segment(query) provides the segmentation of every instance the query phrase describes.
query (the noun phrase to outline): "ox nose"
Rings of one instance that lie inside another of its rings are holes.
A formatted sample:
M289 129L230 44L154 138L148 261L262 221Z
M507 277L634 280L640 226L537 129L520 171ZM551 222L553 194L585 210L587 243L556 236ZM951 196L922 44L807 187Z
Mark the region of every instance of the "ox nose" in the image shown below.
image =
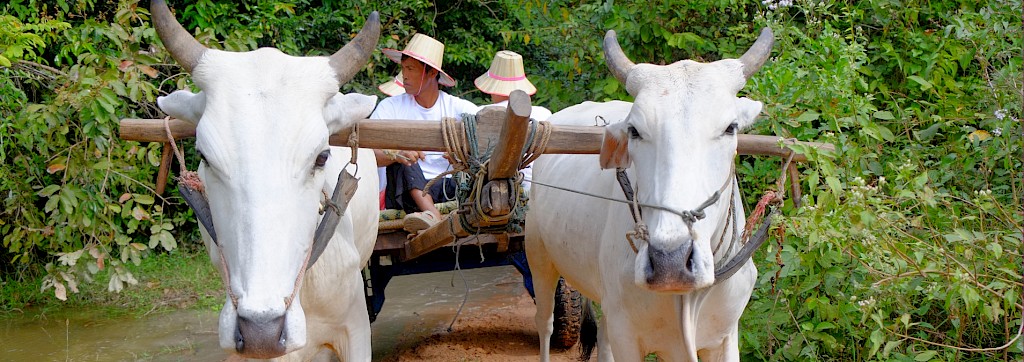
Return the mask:
M283 356L286 350L285 346L286 338L284 331L285 325L285 315L273 316L238 317L235 338L235 350L244 357L266 359Z
M698 253L694 247L692 241L688 241L673 249L667 250L658 248L653 245L649 246L647 252L648 261L646 273L646 283L649 288L656 291L674 292L694 289L699 278L698 273L697 261Z

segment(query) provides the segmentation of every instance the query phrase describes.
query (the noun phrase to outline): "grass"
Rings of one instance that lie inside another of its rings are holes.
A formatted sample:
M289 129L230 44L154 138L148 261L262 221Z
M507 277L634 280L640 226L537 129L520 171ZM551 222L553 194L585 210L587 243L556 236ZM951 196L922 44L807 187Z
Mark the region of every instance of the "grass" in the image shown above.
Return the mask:
M52 290L40 291L41 278L5 279L0 282L0 317L29 314L37 315L58 314L66 310L90 310L107 317L138 316L181 309L219 310L223 302L223 285L205 251L191 252L177 250L169 253L161 253L144 258L139 266L130 265L129 268L139 283L117 293L106 291L109 275L101 272L93 281L79 285L80 293L69 293L67 302L54 298Z

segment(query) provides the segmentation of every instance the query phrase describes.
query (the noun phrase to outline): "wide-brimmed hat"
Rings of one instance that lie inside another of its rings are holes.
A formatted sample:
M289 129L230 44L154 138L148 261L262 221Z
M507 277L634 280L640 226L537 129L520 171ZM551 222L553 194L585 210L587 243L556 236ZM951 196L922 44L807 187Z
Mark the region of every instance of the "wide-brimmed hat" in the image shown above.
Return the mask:
M388 48L383 49L382 52L389 58L395 62L401 64L403 54L423 62L426 65L438 70L440 74L439 84L452 87L456 86L456 81L442 70L444 48L444 44L431 37L417 33L411 39L404 50L400 51Z
M402 72L400 71L394 78L386 82L379 85L378 88L381 92L389 96L395 96L400 94L405 93L404 85L402 79Z
M494 58L487 73L480 76L474 81L475 86L485 93L495 95L507 96L514 90L519 89L532 96L536 91L536 87L526 78L522 56L517 53L506 50L502 50L497 53Z

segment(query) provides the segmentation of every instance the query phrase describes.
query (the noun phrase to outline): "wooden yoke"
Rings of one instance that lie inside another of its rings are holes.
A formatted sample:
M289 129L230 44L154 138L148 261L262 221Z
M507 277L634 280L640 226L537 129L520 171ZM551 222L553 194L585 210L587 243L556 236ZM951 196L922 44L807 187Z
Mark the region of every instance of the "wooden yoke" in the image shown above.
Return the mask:
M482 211L493 217L508 215L515 206L513 198L514 190L509 190L510 184L507 179L513 178L517 175L523 156L523 151L529 131L530 116L532 109L529 95L520 90L515 90L510 95L505 120L502 125L497 144L492 153L488 165L488 182L482 190L483 194L481 207Z
M514 193L508 180L516 176L523 157L523 150L529 131L530 114L532 110L529 96L521 90L511 92L508 106L504 111L496 107L486 107L477 114L477 139L469 142L476 142L481 151L493 147L487 167L486 183L481 190L480 205L469 206L471 211L475 206L491 217L507 216L515 206ZM463 221L476 227L485 227L499 224L473 212L467 213L453 212L443 221L420 233L406 243L404 258L411 259L450 243L459 238L471 235L471 231L462 229Z
M407 120L390 120L364 119L359 122L359 147L364 148L435 151L449 151L445 148L441 133L441 123ZM543 153L548 154L599 154L604 134L604 128L599 126L580 126L552 125L551 137ZM786 145L796 145L830 151L835 151L834 145L827 143L799 141L777 136L738 134L737 152L741 155L767 155L787 158L791 151ZM168 142L162 119L121 119L119 128L120 139L144 142ZM175 139L189 138L196 135L195 127L191 123L171 118L170 123L171 132ZM347 146L349 135L353 132L352 128L346 128L332 135L329 143L333 146ZM478 131L478 138L496 138L499 131L482 129ZM806 155L797 152L793 162L807 162Z

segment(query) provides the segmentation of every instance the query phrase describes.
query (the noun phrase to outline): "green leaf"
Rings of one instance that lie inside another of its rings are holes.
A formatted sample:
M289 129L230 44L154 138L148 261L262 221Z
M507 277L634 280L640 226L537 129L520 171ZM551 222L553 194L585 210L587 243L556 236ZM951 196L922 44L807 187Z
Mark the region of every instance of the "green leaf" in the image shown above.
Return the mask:
M144 194L132 194L133 199L138 203L141 204L147 205L151 205L153 204L155 200L153 196L148 195Z
M882 345L885 340L885 336L880 329L875 329L870 335L869 339L871 343L871 347L869 355L874 355Z
M928 141L933 137L934 137L944 124L940 122L934 124L923 130L918 131L914 131L915 136L918 140L923 142Z
M997 259L1001 257L1002 253L1003 250L1001 245L997 243L990 243L987 247L993 254L993 256Z
M801 124L809 123L818 119L819 119L820 115L819 113L812 111L807 111L800 114L796 119L797 122Z
M938 352L929 350L931 351L927 351L917 354L914 358L915 361L920 362L928 361L935 357L936 356Z
M926 91L934 87L934 85L930 82L926 80L919 76L914 75L916 76L909 76L908 79L912 80L920 85L922 91Z
M610 95L614 94L618 89L619 85L619 82L614 80L615 79L610 79L610 81L606 81L606 82L602 90L605 94Z
M887 111L876 111L873 115L873 117L884 120L891 120L895 119L895 118L891 112Z
M842 191L842 187L840 182L838 178L834 176L827 176L825 179L827 184L829 187L833 192L838 194Z
M61 186L59 185L54 184L45 187L40 191L37 194L38 196L47 197L51 196L53 194L57 191L60 190Z
M12 66L12 62L9 59L2 55L0 55L0 66L6 67L10 67Z

